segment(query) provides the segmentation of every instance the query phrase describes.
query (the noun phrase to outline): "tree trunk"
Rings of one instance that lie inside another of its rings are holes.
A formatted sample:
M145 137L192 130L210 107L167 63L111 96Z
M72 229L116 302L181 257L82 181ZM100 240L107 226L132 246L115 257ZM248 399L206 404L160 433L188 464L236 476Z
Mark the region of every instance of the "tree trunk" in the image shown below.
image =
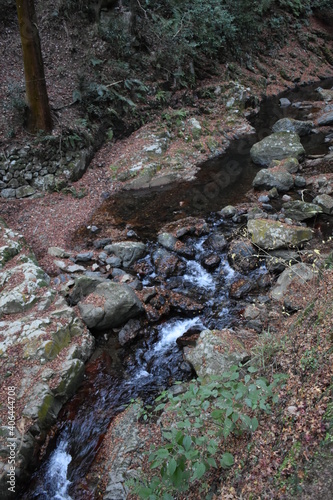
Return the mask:
M36 133L41 130L47 132L52 131L52 121L50 108L48 99L40 41L37 24L37 20L35 11L34 0L16 0L18 19L22 46L27 100L28 108L28 130L32 133Z

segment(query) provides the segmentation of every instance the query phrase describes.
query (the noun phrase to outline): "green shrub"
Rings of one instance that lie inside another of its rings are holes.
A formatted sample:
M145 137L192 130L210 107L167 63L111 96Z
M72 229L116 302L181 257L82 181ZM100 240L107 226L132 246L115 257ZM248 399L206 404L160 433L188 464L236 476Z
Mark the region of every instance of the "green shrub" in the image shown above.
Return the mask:
M144 499L172 499L175 493L188 490L191 484L198 480L203 488L202 478L210 469L220 467L226 469L234 465L234 456L225 450L219 455L224 440L231 434L238 436L245 432L254 433L259 425L257 416L262 411L269 412L271 402L276 402L278 398L274 393L276 386L284 377L276 374L270 384L265 378L255 376L256 369L252 367L245 370L235 366L218 377L212 377L208 383L200 379L191 382L186 392L178 395L165 391L156 400L155 414L164 410L162 433L163 441L161 446L152 449L149 458L152 470L158 471L158 475L148 482L143 478L131 483L135 493ZM147 419L149 415L145 414L143 418Z

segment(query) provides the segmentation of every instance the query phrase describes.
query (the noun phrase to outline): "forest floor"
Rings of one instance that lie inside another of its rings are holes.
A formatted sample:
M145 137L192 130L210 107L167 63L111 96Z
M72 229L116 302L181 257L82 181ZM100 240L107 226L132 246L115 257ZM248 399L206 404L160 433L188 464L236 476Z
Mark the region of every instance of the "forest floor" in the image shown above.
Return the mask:
M332 318L333 272L328 268L320 281L308 285L303 291L311 306L298 316L281 316L280 333L261 341L259 345L263 373L280 371L289 375L288 381L280 393L280 403L274 407L272 414L263 416L254 439L249 436L228 444L235 454L236 464L233 470L211 475L209 481L218 491L212 498L228 499L301 498L332 498L332 437L329 431L329 424L332 420ZM144 139L139 136L133 144L133 137L123 138L104 145L96 154L84 177L73 184L74 191L70 194L63 192L45 193L33 199L11 200L0 199L0 214L9 226L22 233L34 251L41 266L53 277L58 272L48 254L48 248L54 246L71 251L82 250L82 241L77 240L77 233L80 228L94 224L94 215L105 199L123 188L126 183L115 180L109 167L121 157L125 164L134 148L140 150L145 146ZM254 71L236 65L221 65L219 74L199 83L202 88L228 85L230 79L236 80L246 87L251 87L251 93L261 99L295 86L309 83L333 75L332 65L327 61L318 47L324 47L332 29L313 17L309 26L303 28L304 37L310 40L315 36L318 40L305 46L293 35L285 46L273 50L272 55L258 58ZM40 21L40 30L50 102L54 110L71 104L79 71L85 70L91 73L93 68L87 62L93 57L99 57L105 48L91 26L75 24L65 20L53 30L51 12L46 10ZM4 150L26 141L25 131L15 118L13 102L17 95L21 98L24 80L19 37L16 22L9 22L0 33L0 52L2 60L2 71L0 77L0 100L2 108L0 123L0 147ZM54 112L56 127L54 133L80 119L80 110L73 105ZM184 90L174 94L177 106L185 110L184 97L190 91ZM157 111L151 116L150 131L161 121ZM185 498L199 499L203 495L194 489ZM222 101L214 114L221 116L227 111ZM122 232L114 232L111 236L115 239L122 238L128 228ZM232 139L232 131L226 122L224 131ZM309 485L300 492L300 483L309 480ZM86 196L79 198L72 194L83 192ZM103 484L102 480L99 487L102 494ZM193 106L188 112L193 115ZM146 432L142 425L142 435Z

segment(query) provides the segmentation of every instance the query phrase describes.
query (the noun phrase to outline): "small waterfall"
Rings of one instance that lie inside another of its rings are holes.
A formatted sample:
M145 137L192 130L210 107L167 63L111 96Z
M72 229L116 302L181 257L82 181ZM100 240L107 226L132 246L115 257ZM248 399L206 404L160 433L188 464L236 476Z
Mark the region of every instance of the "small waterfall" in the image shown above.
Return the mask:
M71 483L67 478L68 467L72 459L71 455L67 452L68 443L64 436L63 436L58 446L51 454L48 461L44 466L44 475L43 486L39 485L36 491L36 498L40 500L71 500L72 497L69 495L68 490Z

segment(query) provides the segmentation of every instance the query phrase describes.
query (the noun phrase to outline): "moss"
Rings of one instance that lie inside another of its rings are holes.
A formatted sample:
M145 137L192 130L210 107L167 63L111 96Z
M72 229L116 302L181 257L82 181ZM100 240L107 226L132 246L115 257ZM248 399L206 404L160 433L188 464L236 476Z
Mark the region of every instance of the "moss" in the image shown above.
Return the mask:
M43 424L50 420L50 416L52 418L54 403L54 397L52 394L48 393L49 394L46 394L40 407L38 411L38 418L39 422L43 427Z

